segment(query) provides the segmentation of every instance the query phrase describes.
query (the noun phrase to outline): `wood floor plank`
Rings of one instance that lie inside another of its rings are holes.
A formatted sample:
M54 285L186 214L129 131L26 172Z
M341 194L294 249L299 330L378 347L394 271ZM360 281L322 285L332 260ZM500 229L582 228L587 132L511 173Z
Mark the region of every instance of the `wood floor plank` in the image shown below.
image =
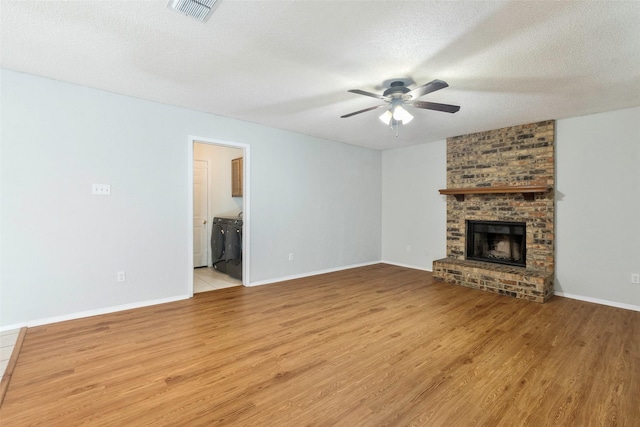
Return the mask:
M364 426L405 425L452 426L589 425L638 426L640 418L640 313L557 297L543 305L434 281L428 272L381 264L253 288L229 288L196 295L193 299L28 329L0 414L2 426L55 425L193 425Z

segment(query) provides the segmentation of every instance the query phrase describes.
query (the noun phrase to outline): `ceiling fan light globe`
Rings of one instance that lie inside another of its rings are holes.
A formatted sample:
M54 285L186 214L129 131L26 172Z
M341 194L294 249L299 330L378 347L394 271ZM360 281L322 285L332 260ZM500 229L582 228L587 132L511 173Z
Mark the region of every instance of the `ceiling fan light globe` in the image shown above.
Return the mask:
M383 114L379 116L379 118L384 124L388 126L390 124L391 120L393 117L393 115L390 110L386 110Z
M402 121L404 125L405 124L409 123L413 118L413 116L405 109L400 105L398 105L394 108L393 117L394 119L398 121Z

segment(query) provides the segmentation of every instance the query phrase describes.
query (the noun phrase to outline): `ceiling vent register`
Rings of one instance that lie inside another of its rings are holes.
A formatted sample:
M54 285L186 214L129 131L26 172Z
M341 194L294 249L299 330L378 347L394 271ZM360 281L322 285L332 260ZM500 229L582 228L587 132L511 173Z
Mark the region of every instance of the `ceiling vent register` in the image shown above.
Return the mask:
M205 22L218 5L221 0L170 0L167 7L185 15L199 20Z

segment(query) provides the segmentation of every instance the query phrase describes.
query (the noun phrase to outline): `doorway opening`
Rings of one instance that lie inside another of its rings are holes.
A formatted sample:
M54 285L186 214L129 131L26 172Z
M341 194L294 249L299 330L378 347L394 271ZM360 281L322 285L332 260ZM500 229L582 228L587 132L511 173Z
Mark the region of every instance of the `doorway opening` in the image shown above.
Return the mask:
M191 217L190 243L190 294L248 284L249 278L249 145L197 137L190 137L190 162L189 167L191 188L189 205Z

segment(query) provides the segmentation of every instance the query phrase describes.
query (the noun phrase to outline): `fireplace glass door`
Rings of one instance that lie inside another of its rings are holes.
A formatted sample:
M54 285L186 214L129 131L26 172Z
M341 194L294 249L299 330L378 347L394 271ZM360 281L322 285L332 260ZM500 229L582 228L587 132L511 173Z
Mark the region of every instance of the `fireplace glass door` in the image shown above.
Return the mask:
M467 230L466 239L467 245L466 258L469 259L518 266L526 266L526 224L517 222L479 221L467 220L466 225Z

